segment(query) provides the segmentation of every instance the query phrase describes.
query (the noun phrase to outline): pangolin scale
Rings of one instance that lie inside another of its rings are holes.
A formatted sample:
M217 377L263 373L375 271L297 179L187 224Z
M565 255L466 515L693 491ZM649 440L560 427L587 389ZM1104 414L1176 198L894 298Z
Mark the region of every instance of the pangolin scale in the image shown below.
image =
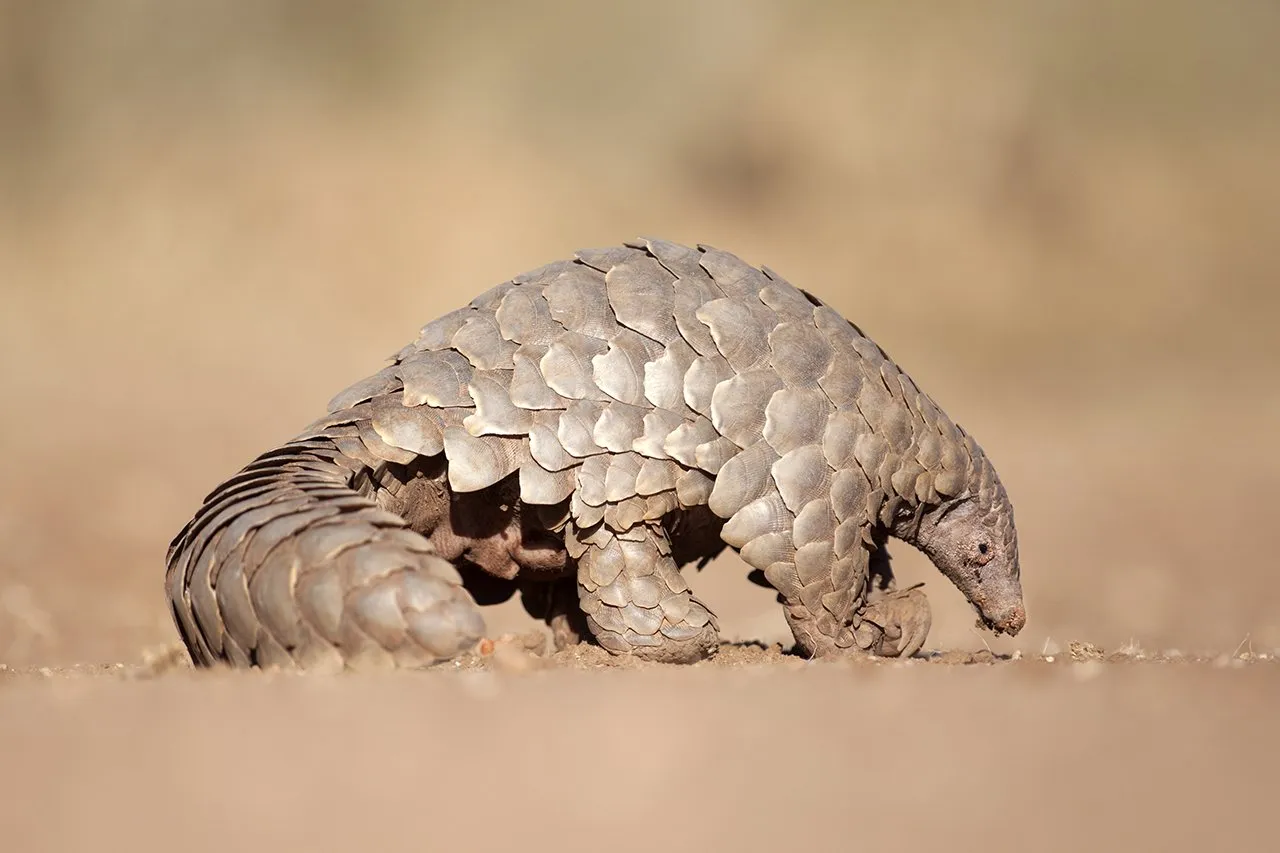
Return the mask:
M420 667L446 661L473 648L486 629L478 605L522 592L526 608L549 621L560 644L587 635L610 652L669 662L694 662L718 649L717 619L692 592L680 569L732 546L752 568L753 579L775 589L800 653L910 655L920 650L931 624L928 603L919 589L896 590L885 547L889 535L918 547L966 595L987 627L1014 635L1025 623L1012 505L986 454L861 330L815 297L725 251L649 239L588 251L515 277L429 324L385 368L334 396L325 415L284 445L266 452L214 490L169 547L165 587L176 625L195 663L318 669Z

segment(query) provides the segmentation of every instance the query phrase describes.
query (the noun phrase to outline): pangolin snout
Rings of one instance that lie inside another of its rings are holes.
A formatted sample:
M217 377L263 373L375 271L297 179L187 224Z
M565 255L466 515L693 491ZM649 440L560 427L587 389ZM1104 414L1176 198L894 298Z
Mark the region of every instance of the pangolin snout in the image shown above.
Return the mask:
M992 621L992 627L998 632L1007 634L1011 636L1017 635L1025 625L1026 621L1025 606L1020 602Z

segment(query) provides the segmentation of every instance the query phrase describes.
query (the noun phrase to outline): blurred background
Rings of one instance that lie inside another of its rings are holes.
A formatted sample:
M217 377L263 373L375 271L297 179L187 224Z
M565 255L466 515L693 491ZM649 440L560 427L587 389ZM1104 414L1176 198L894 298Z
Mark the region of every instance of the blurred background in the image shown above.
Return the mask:
M1016 640L979 637L960 595L905 546L896 548L901 574L932 589L935 648L1048 649L1071 640L1197 650L1280 647L1280 570L1268 531L1280 506L1280 382L1280 61L1280 5L1268 2L819 3L796 0L600 3L133 0L4 0L0 15L0 661L13 666L138 659L144 649L177 641L162 596L165 547L213 485L320 414L331 394L379 368L422 324L514 274L587 247L649 234L731 250L822 296L865 329L990 452L1016 504L1030 624ZM691 579L732 638L786 639L780 612L729 558ZM494 624L520 621L509 607Z

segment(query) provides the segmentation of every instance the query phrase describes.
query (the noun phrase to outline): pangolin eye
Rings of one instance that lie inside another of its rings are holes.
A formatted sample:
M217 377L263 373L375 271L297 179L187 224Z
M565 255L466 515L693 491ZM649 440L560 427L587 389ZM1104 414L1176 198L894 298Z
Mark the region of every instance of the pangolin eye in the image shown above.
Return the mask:
M982 542L978 544L978 550L980 554L985 555L989 552L989 547L986 542Z

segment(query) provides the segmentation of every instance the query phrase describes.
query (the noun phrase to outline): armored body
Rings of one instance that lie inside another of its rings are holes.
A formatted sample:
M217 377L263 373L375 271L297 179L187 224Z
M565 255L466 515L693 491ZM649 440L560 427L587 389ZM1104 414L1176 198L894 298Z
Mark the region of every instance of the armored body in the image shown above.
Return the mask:
M716 617L691 590L680 569L732 547L777 594L800 652L910 655L921 649L931 621L920 590L896 590L885 547L891 535L919 548L970 600L987 628L1016 634L1025 622L1012 505L986 454L861 330L810 294L724 251L650 239L578 254L504 282L430 324L383 369L334 396L325 415L281 447L266 452L212 492L169 548L166 590L178 629L195 663L320 668L418 667L445 661L473 647L486 630L477 604L522 590L526 606L551 623L561 644L588 636L610 652L669 662L695 662L718 648Z

